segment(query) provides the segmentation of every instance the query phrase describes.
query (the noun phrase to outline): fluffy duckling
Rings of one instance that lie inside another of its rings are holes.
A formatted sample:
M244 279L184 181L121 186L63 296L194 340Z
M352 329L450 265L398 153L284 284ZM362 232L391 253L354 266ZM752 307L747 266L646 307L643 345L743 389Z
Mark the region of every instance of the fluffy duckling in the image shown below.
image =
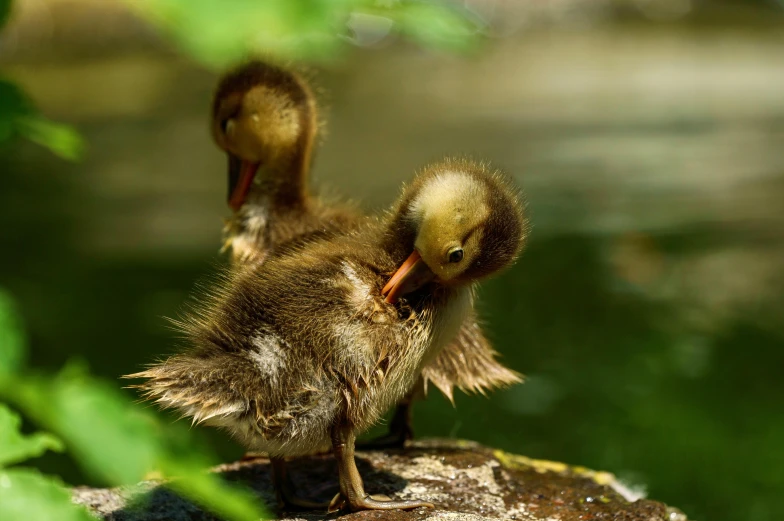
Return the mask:
M424 501L394 501L368 496L354 461L355 436L375 423L413 387L424 367L457 335L472 306L472 295L477 282L514 262L526 238L526 226L517 192L501 175L490 171L483 165L463 160L449 160L425 169L402 194L394 209L382 218L366 220L357 230L327 238L315 238L289 250L271 253L262 266L237 272L227 278L204 309L187 317L183 324L191 349L133 376L147 379L140 386L147 398L192 417L194 421L225 428L249 449L269 453L273 459L273 468L282 469L284 457L303 455L331 445L338 462L340 491L331 504L332 508L344 506L353 511L368 509L408 509L432 505ZM278 481L279 493L289 504L311 505L297 498L284 480Z
M258 264L273 248L319 234L345 233L362 221L361 213L347 206L326 205L309 193L307 181L317 127L317 103L307 83L295 73L267 63L253 61L237 68L221 78L213 100L211 128L216 144L228 154L229 170L229 204L236 211L226 226L226 243L235 265ZM431 383L452 401L454 387L468 393L480 393L522 382L519 374L505 367L496 360L497 354L485 337L473 313L466 320L457 338L423 369L422 378L399 404L391 422L389 434L363 444L366 448L401 447L411 436L411 404L415 396L424 394Z
M308 193L308 177L318 124L315 98L305 82L292 72L269 64L253 61L240 67L224 76L219 83L212 104L211 132L216 143L228 155L229 205L235 212L225 228L225 247L230 248L233 260L240 263L261 261L268 251L277 245L303 235L347 229L356 223L358 214L352 208L335 205L326 206Z

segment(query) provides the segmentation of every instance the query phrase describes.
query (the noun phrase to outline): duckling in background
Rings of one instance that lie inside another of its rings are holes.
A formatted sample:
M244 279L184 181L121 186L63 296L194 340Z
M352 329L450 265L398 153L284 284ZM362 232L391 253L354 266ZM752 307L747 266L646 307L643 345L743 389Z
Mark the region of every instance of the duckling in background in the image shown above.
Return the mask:
M221 79L213 100L211 128L215 143L228 154L229 204L235 212L226 227L226 246L230 248L232 261L238 266L260 263L270 251L281 245L291 245L317 234L324 236L347 232L362 223L361 212L347 205L328 205L311 195L308 189L308 178L318 126L316 99L307 84L295 73L267 63L252 61L230 72ZM415 395L423 395L430 382L452 401L455 387L467 393L482 393L522 382L519 374L506 368L496 360L497 354L483 334L472 309L456 339L444 349L423 369L422 377L409 394L401 400L392 419L388 434L362 445L369 448L402 447L411 436L411 404Z
M464 160L448 160L425 169L404 191L396 205L383 217L366 219L353 231L326 238L315 237L296 248L271 251L263 265L229 274L201 310L186 316L182 324L190 349L131 377L146 378L138 387L161 406L176 409L199 423L225 428L249 449L269 453L278 468L283 466L283 458L308 454L331 445L338 462L340 491L331 504L332 509L407 509L433 506L425 501L384 500L367 495L354 460L355 436L374 424L412 389L423 369L453 340L471 311L476 282L512 264L523 247L527 229L517 190L501 175L480 164ZM287 482L279 482L279 494L287 503L309 507L313 504L297 498Z
M212 105L211 132L216 143L228 156L229 205L235 213L225 227L226 247L231 249L232 260L239 263L260 262L273 247L295 238L318 232L345 231L357 222L358 212L348 206L325 205L308 193L308 177L318 124L315 98L305 82L296 75L281 68L255 60L225 75L219 83Z

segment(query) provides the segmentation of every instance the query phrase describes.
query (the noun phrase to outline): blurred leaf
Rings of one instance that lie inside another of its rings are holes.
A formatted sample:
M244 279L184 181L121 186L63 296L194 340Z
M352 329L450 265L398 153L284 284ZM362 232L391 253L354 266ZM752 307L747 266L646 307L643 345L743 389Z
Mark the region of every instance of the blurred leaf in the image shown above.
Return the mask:
M30 458L38 457L48 450L53 450L59 452L63 450L62 443L52 435L45 433L36 433L26 437L20 432L21 418L2 403L0 403L0 467L14 464Z
M220 66L243 59L251 52L261 50L276 55L289 57L327 55L335 51L338 43L331 26L344 1L335 1L333 7L328 8L323 0L304 2L297 0L262 2L255 0L227 0L221 3L208 0L130 0L144 16L162 27L184 50L195 58L213 66Z
M85 470L112 485L132 484L142 480L148 472L159 470L174 478L170 486L179 493L227 519L238 521L258 520L264 513L252 494L233 488L205 470L214 463L204 453L192 447L187 458L172 458L165 442L165 433L150 414L129 403L116 387L88 376L83 367L71 366L53 378L29 377L14 380L13 385L0 386L0 392L16 403L34 420L62 438Z
M14 84L0 77L0 143L18 135L26 138L49 149L60 157L71 160L76 160L81 156L83 145L80 136L68 126L52 122L40 115L25 94Z
M80 159L83 153L84 143L80 135L69 126L53 122L39 115L32 115L20 118L17 123L20 133L29 140L47 148L57 155L65 159L73 161Z
M397 31L404 36L424 46L444 49L452 51L465 51L471 49L474 45L478 27L466 17L466 13L455 8L436 3L414 2L409 1L400 3L393 16L397 23Z
M153 420L128 404L116 388L89 377L81 367L70 366L53 378L29 377L15 381L13 387L6 390L7 398L17 403L22 410L38 423L61 437L86 471L110 484L130 484L141 480L147 472L154 470L161 452Z
M251 491L226 482L218 475L206 471L204 465L185 464L181 462L171 461L162 465L167 475L175 477L166 486L183 496L191 499L223 518L240 521L254 521L273 518L261 509L258 498Z
M12 298L5 292L0 289L0 381L9 376L17 372L23 366L25 357L26 347L26 339L21 325L21 321L16 311Z
M293 59L323 60L334 57L347 47L348 21L353 13L371 14L384 17L399 25L398 32L422 44L457 50L466 48L475 32L461 11L434 0L426 1L403 0L383 2L371 0L226 0L219 2L208 0L126 0L144 17L162 28L186 52L196 59L210 66L222 67L246 58L253 54L269 54L278 58Z
M0 29L7 22L11 9L11 4L12 4L11 0L0 0Z
M43 521L53 520L62 521L96 521L84 508L72 503L70 492L57 481L43 476L36 471L28 469L12 469L8 470L0 470L0 519L9 521L14 520Z

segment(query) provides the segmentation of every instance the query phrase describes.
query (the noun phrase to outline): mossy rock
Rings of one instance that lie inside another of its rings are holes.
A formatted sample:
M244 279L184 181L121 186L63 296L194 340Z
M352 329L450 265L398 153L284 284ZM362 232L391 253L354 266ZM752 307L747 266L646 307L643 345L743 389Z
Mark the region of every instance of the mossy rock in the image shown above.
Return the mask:
M418 509L411 511L369 511L340 515L317 512L276 512L282 520L317 520L322 519L419 521L434 520L469 521L493 520L550 521L687 521L686 516L678 510L658 502L641 498L618 482L612 474L559 463L532 459L487 448L472 442L448 440L427 440L413 443L403 450L357 452L357 462L368 492L403 499L425 499L435 503L436 509ZM157 482L151 481L138 485L151 493L143 500L128 501L138 488L102 489L74 488L74 501L86 505L93 513L108 521L206 521L216 519L170 492ZM301 497L328 501L337 490L336 465L330 454L323 454L295 460L289 464ZM230 480L242 482L252 487L268 505L275 505L268 459L259 458L222 465L213 470Z

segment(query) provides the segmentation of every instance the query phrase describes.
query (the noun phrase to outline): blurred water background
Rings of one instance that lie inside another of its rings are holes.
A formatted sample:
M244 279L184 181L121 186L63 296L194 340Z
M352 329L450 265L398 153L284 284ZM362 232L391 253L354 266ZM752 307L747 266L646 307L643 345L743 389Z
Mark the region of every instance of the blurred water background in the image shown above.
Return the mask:
M455 409L435 392L415 409L416 435L469 438L514 452L607 470L702 521L777 521L784 518L784 151L784 10L774 2L712 2L695 0L559 2L467 2L475 12L497 24L489 43L467 56L428 51L358 33L359 46L342 59L313 71L326 123L315 164L315 181L324 191L358 200L369 210L384 208L415 169L446 154L471 154L514 174L527 193L533 229L528 249L514 269L484 286L480 308L488 333L508 364L529 376L526 384L485 398L458 396ZM208 105L217 76L174 52L156 33L117 3L94 0L21 0L0 42L0 64L49 117L72 124L85 136L89 149L82 163L68 164L28 142L6 144L0 152L0 281L18 299L30 333L34 366L56 369L75 355L87 361L95 373L114 379L173 349L175 338L162 317L176 315L195 282L216 270L222 218L226 217L224 160L207 133ZM42 469L60 472L71 484L88 481L64 455L39 459ZM227 460L242 453L220 433L205 431Z

